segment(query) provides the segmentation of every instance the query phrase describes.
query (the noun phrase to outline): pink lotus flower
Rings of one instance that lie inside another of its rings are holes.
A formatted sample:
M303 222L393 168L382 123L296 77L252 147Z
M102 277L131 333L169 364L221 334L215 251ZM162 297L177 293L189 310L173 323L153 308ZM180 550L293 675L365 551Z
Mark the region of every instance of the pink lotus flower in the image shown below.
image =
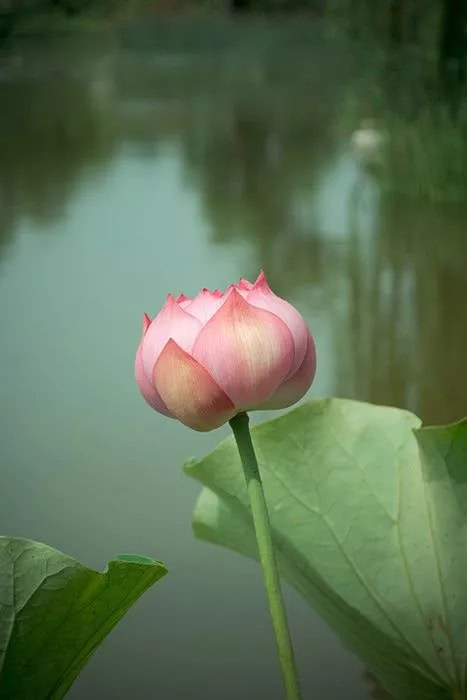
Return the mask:
M145 313L143 320L143 335L136 354L135 367L136 379L143 397L156 411L173 418L196 430L207 431L217 428L241 411L284 408L297 402L305 393L313 381L316 365L315 346L305 321L295 308L272 292L262 272L254 284L244 280L222 292L204 289L193 299L181 295L177 298L168 295L165 305L152 321Z

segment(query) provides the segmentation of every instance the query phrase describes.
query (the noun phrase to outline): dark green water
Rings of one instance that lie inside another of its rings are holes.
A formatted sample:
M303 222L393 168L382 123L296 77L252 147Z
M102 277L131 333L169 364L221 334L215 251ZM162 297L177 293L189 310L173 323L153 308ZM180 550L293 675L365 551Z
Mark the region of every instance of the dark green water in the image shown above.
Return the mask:
M25 43L0 56L0 315L1 457L0 532L45 541L100 569L117 552L139 552L163 560L172 574L143 598L96 654L68 696L75 699L137 697L196 700L281 699L280 682L258 566L231 553L194 541L189 524L199 487L180 472L185 458L207 452L228 430L201 436L151 412L138 394L132 376L142 312L156 313L167 292L193 294L202 287L223 287L242 276L253 278L263 266L275 290L295 303L310 322L318 347L319 369L310 396L337 395L406 407L428 422L452 421L467 413L467 273L467 229L457 123L440 130L436 109L414 84L406 67L396 88L373 48L354 50L334 29L277 22L202 32L174 27L167 33L139 29L85 42ZM291 590L286 590L305 698L358 700L370 695L359 663ZM368 172L355 162L348 143L360 120L369 115L392 133L387 158L393 174ZM417 117L405 107L409 93L418 106ZM388 183L399 194L389 200Z

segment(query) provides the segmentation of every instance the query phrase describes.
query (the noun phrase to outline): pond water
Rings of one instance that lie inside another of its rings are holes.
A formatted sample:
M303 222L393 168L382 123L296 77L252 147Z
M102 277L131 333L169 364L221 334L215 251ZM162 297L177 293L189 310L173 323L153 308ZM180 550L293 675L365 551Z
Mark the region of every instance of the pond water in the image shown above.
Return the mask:
M193 294L202 287L223 287L242 276L253 278L264 268L274 289L297 305L311 325L318 349L319 369L309 397L338 395L409 408L428 422L452 421L467 413L467 316L467 224L463 202L443 202L442 176L432 178L439 189L426 187L426 174L443 172L443 148L433 154L433 139L420 143L421 154L432 153L425 169L411 170L411 158L398 156L397 171L414 189L388 198L387 177L356 160L349 142L361 119L376 116L378 127L386 130L393 98L372 48L357 51L332 27L257 20L204 32L171 25L169 30L131 27L99 37L50 42L28 41L0 55L0 313L1 459L0 532L46 542L100 569L118 552L138 552L162 560L172 572L138 603L99 649L68 695L71 699L149 697L200 700L283 697L258 566L234 554L194 540L189 519L200 487L181 473L182 462L210 450L228 430L199 435L150 411L139 395L133 379L133 363L143 310L154 315L168 292ZM370 697L362 666L290 588L285 589L305 697L354 700Z

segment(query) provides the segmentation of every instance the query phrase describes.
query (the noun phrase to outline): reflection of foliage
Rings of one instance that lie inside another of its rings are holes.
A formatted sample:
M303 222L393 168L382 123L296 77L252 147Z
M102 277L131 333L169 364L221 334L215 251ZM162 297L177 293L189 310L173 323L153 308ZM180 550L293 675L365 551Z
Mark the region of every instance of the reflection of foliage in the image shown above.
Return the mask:
M348 0L344 3L340 0L326 0L326 9L328 16L344 24L355 38L362 39L367 43L372 36L376 43L380 45L399 47L408 42L422 46L425 52L436 50L437 35L439 28L441 0L426 0L422 3L416 3L411 0L383 0L377 3L370 0Z
M135 12L143 0L0 0L0 44L19 35L43 35L48 36L53 33L72 32L99 26L108 18L117 18L130 11Z
M284 296L301 300L301 307L312 325L329 329L336 360L330 392L374 402L406 407L417 412L427 422L456 420L467 412L466 398L460 386L465 375L464 356L458 349L467 345L467 325L460 320L465 317L467 242L464 231L467 211L436 205L419 207L399 202L381 207L375 227L365 232L352 222L352 212L347 212L348 232L338 243L324 231L311 229L301 234L284 231L271 238L269 247L265 236L263 245L252 258L252 270L264 265L268 271L273 288Z
M64 11L68 15L74 15L86 9L88 9L92 2L92 0L49 0L52 6Z
M343 316L339 324L339 333L352 350L339 365L339 384L346 394L416 410L426 422L455 420L465 413L465 397L458 384L459 378L465 375L464 360L459 348L467 345L467 326L459 321L465 315L467 243L464 231L465 212L432 207L419 209L400 204L384 212L380 233L375 231L372 241L354 239L348 261L346 305L342 309Z
M384 187L388 193L433 202L464 202L467 185L467 103L459 87L448 86L438 81L437 64L401 51L398 56L376 55L371 67L362 66L360 80L348 87L341 114L340 133L347 135L355 128L362 117L376 117L380 127L388 135L387 164L384 176Z
M204 123L201 127L207 131L204 135L196 132L188 135L185 152L190 166L191 175L201 188L203 200L213 226L213 235L218 240L227 240L240 236L249 236L252 229L259 244L262 238L270 245L273 239L287 230L292 222L294 200L298 188L311 187L313 168L321 155L324 121L320 125L318 114L302 110L298 119L288 118L263 106L259 110L250 105L233 104L228 119ZM317 142L317 133L321 138L321 143Z
M371 14L367 0L352 0L362 31L355 33L360 40L367 36L367 23L363 19L369 19L373 37L360 44L362 55L360 78L348 91L348 102L343 117L344 129L353 129L362 117L379 116L390 137L389 157L385 183L389 193L427 200L448 202L464 200L467 182L467 104L465 97L467 38L467 4L462 0L428 0L423 3L413 3L408 0L388 0ZM372 60L369 64L364 58L369 52L368 41L375 41ZM381 52L381 45L387 48Z
M390 119L388 125L391 141L390 158L388 174L388 186L391 191L402 195L434 201L464 201L467 191L467 105L454 117L447 108L426 108L410 123L396 116Z
M70 68L61 71L53 61L41 67L40 77L31 75L32 65L27 64L16 81L0 83L0 100L2 104L0 115L0 242L5 240L12 234L18 215L32 216L37 220L46 223L60 214L83 168L110 156L113 145L113 133L107 122L105 105L97 98L88 79L74 76Z
M264 56L251 61L244 72L239 65L239 75L244 75L243 80L214 103L207 104L184 137L184 149L188 176L200 190L202 201L212 225L212 236L219 242L247 238L253 243L262 262L270 271L275 265L275 241L280 248L285 235L291 242L300 226L299 202L310 196L325 157L329 155L333 116L339 93L339 82L333 80L332 62L327 76L315 71L303 71L304 54L283 51L273 60Z

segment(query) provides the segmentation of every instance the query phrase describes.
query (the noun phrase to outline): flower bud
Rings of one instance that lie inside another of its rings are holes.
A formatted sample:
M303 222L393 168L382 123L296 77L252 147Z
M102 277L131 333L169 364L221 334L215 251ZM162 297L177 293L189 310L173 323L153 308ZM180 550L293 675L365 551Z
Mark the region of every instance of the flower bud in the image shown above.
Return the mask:
M243 279L223 292L204 289L194 298L168 296L165 305L152 321L146 314L143 320L143 335L136 354L135 367L136 379L143 397L156 411L173 418L196 430L209 431L222 425L238 413L243 411L284 408L298 402L313 382L316 366L315 346L310 332L303 318L293 306L273 293L267 283L265 276L262 272L254 284Z

